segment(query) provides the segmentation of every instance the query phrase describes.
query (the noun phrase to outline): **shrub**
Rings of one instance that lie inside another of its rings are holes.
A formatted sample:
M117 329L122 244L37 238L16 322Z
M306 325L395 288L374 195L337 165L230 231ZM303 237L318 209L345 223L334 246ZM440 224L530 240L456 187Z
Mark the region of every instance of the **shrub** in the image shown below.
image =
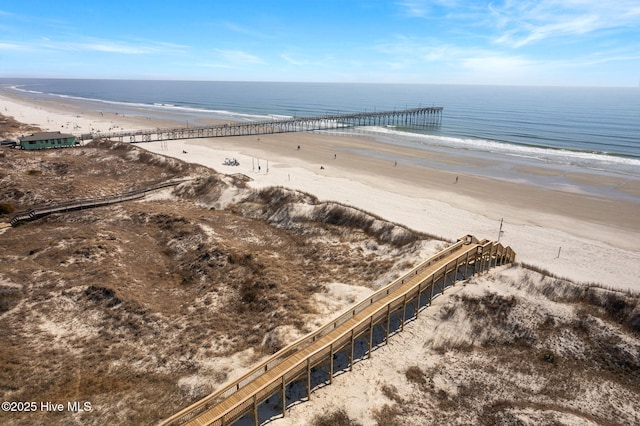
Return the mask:
M552 364L556 363L555 362L555 356L553 352L545 352L541 355L541 359L546 362Z
M393 401L397 403L402 403L404 402L401 396L400 396L396 387L392 385L388 385L386 384L382 386L381 390L384 396Z
M417 366L411 366L405 371L405 375L408 381L420 385L425 385L426 383L425 373Z
M0 314L1 314L10 310L17 304L20 299L20 295L18 289L4 287L0 287Z
M9 214L14 212L16 210L15 209L11 204L7 203L0 203L0 214Z
M361 424L351 419L343 408L337 410L330 413L318 415L312 420L311 425L314 426L359 426Z
M96 303L105 303L107 307L113 307L121 303L121 300L117 297L112 289L104 287L91 285L84 292L85 296L90 300Z
M603 294L602 306L609 317L619 323L623 323L625 319L629 316L636 306L636 301L630 300L623 295L610 292Z
M397 418L402 415L402 411L397 407L386 404L379 409L374 411L373 417L377 425L382 426L391 426L402 425L402 422Z

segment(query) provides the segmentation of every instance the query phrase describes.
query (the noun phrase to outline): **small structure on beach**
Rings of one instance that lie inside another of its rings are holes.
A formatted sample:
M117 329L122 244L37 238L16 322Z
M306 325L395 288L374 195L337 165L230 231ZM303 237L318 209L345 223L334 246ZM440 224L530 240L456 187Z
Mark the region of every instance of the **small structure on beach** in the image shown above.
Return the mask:
M240 165L239 161L235 158L225 158L225 160L223 163L223 165L230 166L238 166Z
M64 134L58 131L59 132L48 132L34 133L30 135L19 138L20 142L20 149L35 150L68 147L78 145L79 142L75 136L71 134Z

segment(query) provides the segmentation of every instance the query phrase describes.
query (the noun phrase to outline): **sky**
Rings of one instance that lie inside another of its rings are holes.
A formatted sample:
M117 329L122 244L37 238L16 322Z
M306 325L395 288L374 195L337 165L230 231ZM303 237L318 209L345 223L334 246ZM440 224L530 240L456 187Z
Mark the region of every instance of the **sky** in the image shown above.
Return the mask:
M248 0L170 1L145 0L61 1L0 0L0 77L137 79L397 83L603 86L639 86L640 82L640 0L508 0L482 1L460 0L336 0L252 1Z

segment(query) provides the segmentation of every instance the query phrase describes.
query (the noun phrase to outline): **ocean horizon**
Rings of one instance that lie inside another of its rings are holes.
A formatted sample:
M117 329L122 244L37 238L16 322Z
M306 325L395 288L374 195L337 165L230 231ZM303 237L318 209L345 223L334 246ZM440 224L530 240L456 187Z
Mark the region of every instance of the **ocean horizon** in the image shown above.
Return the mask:
M344 134L362 134L381 142L433 149L456 155L475 155L490 158L507 158L508 162L539 165L573 171L585 169L602 173L640 177L640 89L625 87L549 87L405 84L235 82L197 81L38 79L5 79L0 79L0 88L33 98L62 99L93 103L96 109L112 112L133 111L138 114L152 116L171 114L176 120L196 125L204 119L220 119L232 121L254 121L285 117L298 117L340 113L396 110L419 107L440 106L444 108L440 126L416 128L387 127L383 128L369 127L341 130ZM508 178L506 171L491 170L490 174L502 173ZM483 170L473 171L483 175Z

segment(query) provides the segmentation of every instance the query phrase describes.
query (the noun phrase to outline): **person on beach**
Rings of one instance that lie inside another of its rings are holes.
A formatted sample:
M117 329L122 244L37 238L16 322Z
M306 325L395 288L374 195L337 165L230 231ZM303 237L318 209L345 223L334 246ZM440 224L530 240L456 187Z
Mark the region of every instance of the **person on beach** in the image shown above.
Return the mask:
M456 176L455 181L456 185L458 182L459 178L460 177Z

